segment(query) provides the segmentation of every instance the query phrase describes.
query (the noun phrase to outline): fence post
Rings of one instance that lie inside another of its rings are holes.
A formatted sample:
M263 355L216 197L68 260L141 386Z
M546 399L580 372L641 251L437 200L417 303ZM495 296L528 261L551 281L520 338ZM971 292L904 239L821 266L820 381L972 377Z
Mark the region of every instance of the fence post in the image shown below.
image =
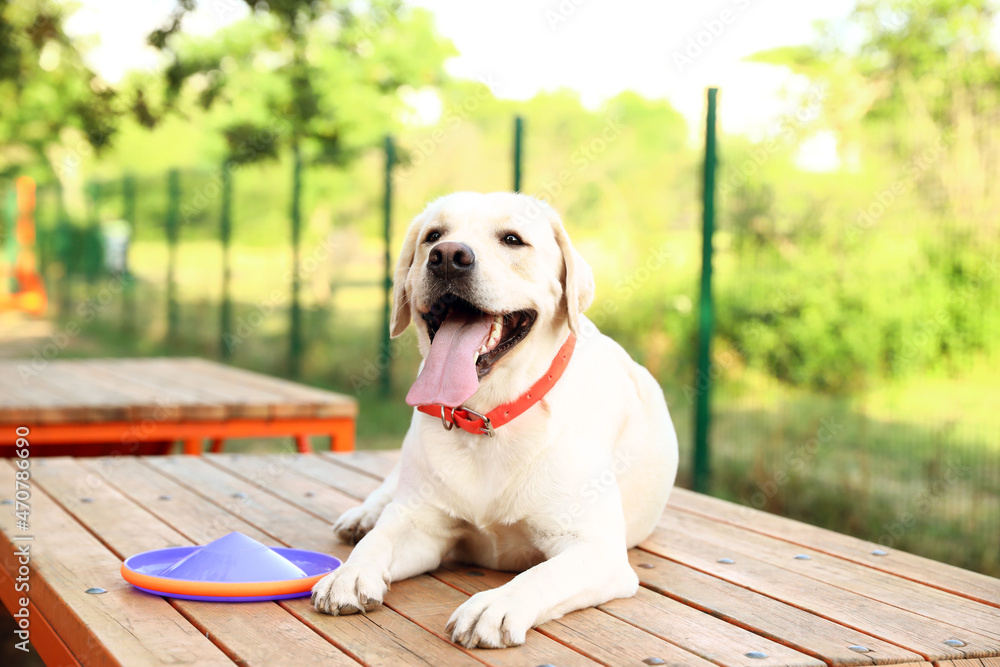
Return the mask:
M50 190L48 186L36 187L36 205L34 213L35 227L35 242L34 249L36 260L36 266L38 274L41 278L43 285L47 283L47 275L50 259L47 244L49 235L43 232L42 220L46 218L47 208L42 206L43 199L47 199ZM47 295L51 298L52 295Z
M379 360L382 365L380 376L380 395L384 398L388 397L391 391L391 337L390 333L391 313L391 294L393 283L390 248L391 236L392 182L392 172L395 160L395 150L392 135L386 135L384 147L385 155L383 212L384 218L384 239L383 314L382 341Z
M301 214L302 160L300 146L296 140L293 145L293 183L291 209L292 274L289 339L289 375L294 378L299 377L301 370L302 343L301 336L301 311L299 299L300 278L299 273L300 258Z
M513 188L514 192L520 192L522 183L523 137L523 128L524 124L522 115L515 116L514 133L513 158Z
M57 272L58 290L58 310L60 318L68 316L71 299L71 270L73 269L72 244L69 237L71 233L64 201L62 181L56 180L57 218L53 249L59 265Z
M227 341L227 335L231 329L231 309L230 288L231 274L230 257L232 174L230 160L224 160L223 165L222 192L220 216L220 240L222 252L222 296L220 308L220 355L222 359L230 359L233 351Z
M84 250L84 267L87 286L87 299L93 298L97 279L103 268L103 249L102 245L103 239L99 222L101 201L103 193L102 184L98 181L92 181L88 187L90 198L91 206L89 223L83 246Z
M180 191L179 173L177 169L171 169L168 173L168 205L165 229L168 248L167 287L167 326L166 341L169 346L173 346L177 342L179 323L178 305L176 299L175 270L178 238Z
M693 473L693 487L696 492L708 493L710 485L710 457L709 446L711 378L710 367L710 344L713 331L712 274L712 242L715 218L716 134L716 112L718 88L712 87L707 90L707 106L703 184L703 219L702 260L699 303L699 322L697 372L695 380L696 398Z
M128 267L128 251L126 250L125 270L122 276L123 283L121 328L123 333L128 334L133 332L135 328L135 301L134 297L135 281ZM135 218L135 183L133 175L125 175L122 181L122 217L130 226L129 245L135 242L137 225Z

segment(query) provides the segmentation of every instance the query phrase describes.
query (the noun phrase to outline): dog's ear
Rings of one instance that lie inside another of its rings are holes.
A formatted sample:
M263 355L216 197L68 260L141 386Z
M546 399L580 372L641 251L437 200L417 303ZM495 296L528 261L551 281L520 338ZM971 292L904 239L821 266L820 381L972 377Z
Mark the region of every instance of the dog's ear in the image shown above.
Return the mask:
M553 222L553 227L556 240L562 253L564 264L564 273L562 277L565 305L569 327L572 332L578 334L580 330L580 316L593 302L595 290L595 284L592 270L590 266L572 245L566 231L558 217L554 217Z
M393 279L393 309L390 322L390 333L393 338L397 337L405 331L411 320L410 307L410 296L406 286L409 272L414 259L419 236L426 213L421 213L410 225L398 260Z

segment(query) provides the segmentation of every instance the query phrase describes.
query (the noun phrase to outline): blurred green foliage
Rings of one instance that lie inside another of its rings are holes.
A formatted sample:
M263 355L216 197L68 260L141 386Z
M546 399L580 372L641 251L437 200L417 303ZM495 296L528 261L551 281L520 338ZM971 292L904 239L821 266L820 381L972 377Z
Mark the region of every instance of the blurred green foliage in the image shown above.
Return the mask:
M84 65L76 44L65 33L63 26L68 10L65 5L48 0L0 0L0 177L9 176L21 171L60 173L71 165L75 166L94 149L100 150L110 144L116 128L115 90Z

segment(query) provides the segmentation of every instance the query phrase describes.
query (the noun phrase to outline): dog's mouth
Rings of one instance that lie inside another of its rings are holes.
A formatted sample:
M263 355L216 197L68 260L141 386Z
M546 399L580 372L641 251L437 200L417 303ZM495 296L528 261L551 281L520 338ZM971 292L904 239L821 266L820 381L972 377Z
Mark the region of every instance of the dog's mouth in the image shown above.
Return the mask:
M520 343L529 333L537 317L537 311L528 310L494 313L485 311L453 294L445 294L422 315L431 343L431 349L424 362L424 367L407 396L407 403L411 405L439 404L457 408L475 392L481 379L488 375L497 362Z
M489 313L479 309L457 296L446 294L434 304L428 312L422 315L427 327L429 337L433 345L434 338L443 323L452 316L466 320L491 318L489 331L473 355L478 376L480 380L488 374L496 362L525 338L529 332L537 316L534 310L524 310L505 313Z

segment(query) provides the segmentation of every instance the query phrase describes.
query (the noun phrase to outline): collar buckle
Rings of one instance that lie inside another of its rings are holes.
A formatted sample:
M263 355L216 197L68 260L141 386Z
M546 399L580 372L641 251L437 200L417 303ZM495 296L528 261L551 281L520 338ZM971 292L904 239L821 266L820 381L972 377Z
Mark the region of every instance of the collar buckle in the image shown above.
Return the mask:
M480 427L479 432L490 437L495 437L496 433L489 418L486 415L482 414L463 406L464 407L457 408L462 410L466 413L483 421L484 425Z

